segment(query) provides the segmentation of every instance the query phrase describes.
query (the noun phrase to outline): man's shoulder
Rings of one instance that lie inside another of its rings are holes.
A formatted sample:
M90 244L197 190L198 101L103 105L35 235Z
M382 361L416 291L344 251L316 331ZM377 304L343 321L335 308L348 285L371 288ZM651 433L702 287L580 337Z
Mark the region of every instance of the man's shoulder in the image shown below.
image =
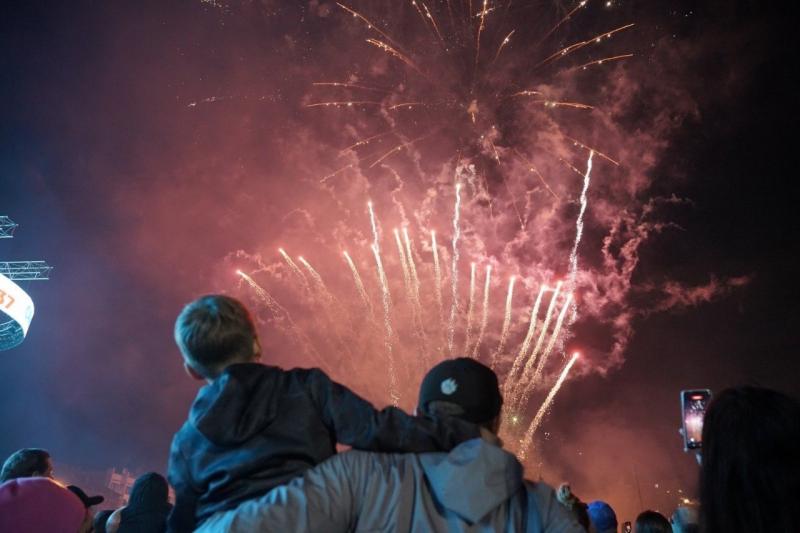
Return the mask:
M372 451L354 450L350 450L337 454L329 458L321 464L329 463L333 467L350 471L361 470L378 475L382 472L386 473L398 469L421 469L420 457L429 455L440 454L440 452L415 454L411 453L385 453Z

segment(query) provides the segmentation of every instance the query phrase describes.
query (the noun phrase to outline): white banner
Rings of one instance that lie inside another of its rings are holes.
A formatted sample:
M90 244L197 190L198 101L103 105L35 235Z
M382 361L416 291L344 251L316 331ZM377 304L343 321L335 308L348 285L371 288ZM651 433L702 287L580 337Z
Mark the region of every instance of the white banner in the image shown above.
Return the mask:
M26 335L34 314L34 304L32 300L26 292L9 278L0 273L0 311L19 324L23 332L23 336Z

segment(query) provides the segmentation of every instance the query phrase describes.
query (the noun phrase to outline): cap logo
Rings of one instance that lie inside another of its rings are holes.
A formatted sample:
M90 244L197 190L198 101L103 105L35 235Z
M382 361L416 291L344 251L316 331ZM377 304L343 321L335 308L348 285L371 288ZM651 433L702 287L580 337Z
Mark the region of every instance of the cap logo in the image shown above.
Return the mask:
M447 395L451 395L457 391L458 385L455 379L449 378L442 381L440 387L443 394Z

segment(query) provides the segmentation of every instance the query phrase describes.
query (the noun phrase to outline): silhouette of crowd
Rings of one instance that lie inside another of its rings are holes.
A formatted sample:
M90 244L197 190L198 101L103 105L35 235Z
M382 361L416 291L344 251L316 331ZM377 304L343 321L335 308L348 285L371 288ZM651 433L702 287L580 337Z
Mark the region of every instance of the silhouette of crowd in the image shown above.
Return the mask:
M643 533L788 533L800 531L793 505L800 500L800 402L774 390L755 387L730 388L715 396L705 413L698 480L699 505L678 507L669 518L653 510L643 510L633 523L620 524L612 507L602 500L583 502L566 483L555 489L545 483L526 480L522 465L498 438L503 400L495 371L471 358L448 359L432 367L421 382L414 416L392 406L380 410L318 369L284 369L261 363L262 350L254 322L243 304L228 296L208 295L191 302L180 312L175 325L175 339L189 376L205 382L171 444L167 477L152 471L135 480L125 507L96 511L105 499L57 482L49 452L31 447L17 451L4 462L0 476L0 532L115 533L296 531L335 532L453 532L457 531ZM350 446L353 450L336 454L337 444ZM170 485L174 491L174 505L169 502Z

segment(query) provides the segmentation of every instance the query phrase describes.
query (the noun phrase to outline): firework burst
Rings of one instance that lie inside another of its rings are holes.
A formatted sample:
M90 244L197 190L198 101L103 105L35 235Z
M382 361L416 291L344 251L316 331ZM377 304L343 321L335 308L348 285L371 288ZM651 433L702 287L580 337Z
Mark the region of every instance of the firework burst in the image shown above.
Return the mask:
M335 28L363 44L363 59L334 79L315 79L303 103L313 116L344 116L349 126L340 130L336 151L340 160L317 182L330 193L356 175L378 187L388 172L398 184L391 197L402 218L391 235L382 231L373 202L368 201L368 223L360 251L353 240L339 244L347 247L345 272L365 315L382 314L363 335L379 337L360 344L363 356L382 345L380 360L386 376L390 401L397 405L407 398L432 357L467 355L485 360L502 375L508 417L527 424L508 430L519 451L529 448L537 428L577 358L572 358L539 408L530 405L551 381L551 355L562 353L578 315L578 266L593 160L602 158L607 165L620 165L616 158L581 140L582 126L603 114L602 103L583 99L586 92L575 90L575 77L588 75L606 65L618 65L632 56L610 45L634 24L615 25L572 42L570 24L591 4L581 1L536 30L516 23L518 13L532 8L524 3L476 2L476 10L461 2L393 3L335 4L345 19L334 19ZM536 270L515 259L496 240L508 231L502 224L510 212L518 225L505 246L525 247L531 240L530 221L546 211L565 210L580 208L565 228L573 233L572 247L561 255L536 259ZM302 260L306 273L281 250L298 291L313 286L326 302L337 301L317 270ZM395 195L411 180L423 183L426 194L415 207L411 223ZM482 295L478 288L478 265L486 264ZM493 232L476 233L477 217ZM469 284L463 283L465 264L470 265ZM394 214L381 208L382 218L389 221ZM505 289L505 299L489 296ZM533 305L522 312L514 306L521 304ZM493 314L490 302L504 307ZM582 189L574 176L583 178ZM586 171L577 170L586 160Z

